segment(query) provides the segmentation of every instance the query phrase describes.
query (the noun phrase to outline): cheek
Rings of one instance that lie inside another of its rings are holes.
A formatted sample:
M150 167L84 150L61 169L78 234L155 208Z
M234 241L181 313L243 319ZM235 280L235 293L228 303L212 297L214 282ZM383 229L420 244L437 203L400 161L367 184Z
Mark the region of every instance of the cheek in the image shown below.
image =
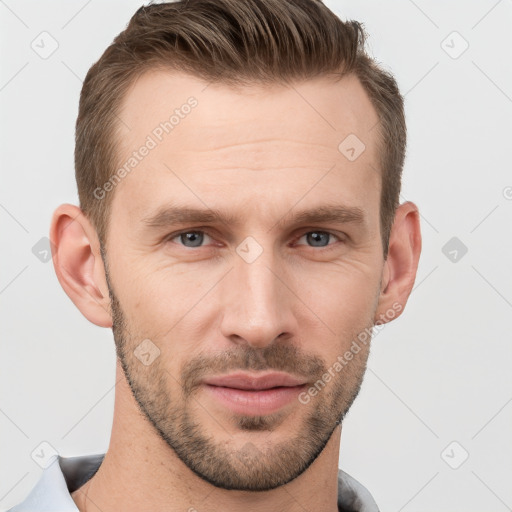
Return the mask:
M126 317L130 334L135 345L136 340L148 338L156 343L160 350L161 360L167 369L180 367L182 361L189 359L201 349L201 345L208 336L205 327L211 329L211 323L216 316L211 307L216 303L214 285L220 279L211 272L182 272L175 268L158 269L145 265L141 266L129 265L130 271L122 286L119 291L122 307ZM218 274L222 276L222 271ZM207 313L206 308L210 308Z
M309 315L310 320L313 314L317 316L320 323L319 326L334 343L327 345L337 351L341 350L353 340L363 330L371 325L377 304L379 288L379 280L374 268L364 265L352 265L343 269L338 268L323 272L301 275L301 286L299 296L310 310Z
M135 258L118 266L117 270L118 296L122 297L123 308L134 316L138 322L155 326L164 323L172 323L174 317L184 314L188 304L200 291L201 286L200 281L189 272L189 275L175 271L174 267L168 267L164 269L151 265L150 258L140 257L138 262Z

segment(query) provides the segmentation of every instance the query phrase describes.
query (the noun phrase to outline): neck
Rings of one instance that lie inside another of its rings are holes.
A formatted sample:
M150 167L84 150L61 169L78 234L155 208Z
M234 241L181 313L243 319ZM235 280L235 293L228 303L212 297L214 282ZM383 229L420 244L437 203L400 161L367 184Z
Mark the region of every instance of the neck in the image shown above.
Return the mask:
M308 510L337 511L338 464L341 426L337 427L324 449L310 467L296 479L276 489L258 492L225 490L218 488L205 481L190 470L158 435L147 419L140 411L118 362L114 418L109 448L97 473L83 486L71 494L80 512L146 511L159 512L188 511L192 512L237 511L246 509L257 512L261 511L302 512Z

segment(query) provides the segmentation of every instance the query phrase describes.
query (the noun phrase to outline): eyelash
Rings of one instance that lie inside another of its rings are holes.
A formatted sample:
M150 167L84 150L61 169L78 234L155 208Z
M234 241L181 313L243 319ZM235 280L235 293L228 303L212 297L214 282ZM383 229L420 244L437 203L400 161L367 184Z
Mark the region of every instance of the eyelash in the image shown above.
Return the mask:
M207 230L201 229L189 229L187 230L180 231L167 236L164 241L169 242L183 234L192 233L202 233L214 238ZM308 231L306 231L298 237L293 240L295 241L299 240L304 236L311 233L318 233L327 234L337 238L339 242L343 243L345 239L338 235L332 232L324 230L315 229L311 229ZM321 249L326 251L331 249L338 244L333 243L323 247L305 246L314 249ZM177 244L187 249L199 249L207 246L191 247L187 247L181 244ZM305 245L304 243L299 245Z

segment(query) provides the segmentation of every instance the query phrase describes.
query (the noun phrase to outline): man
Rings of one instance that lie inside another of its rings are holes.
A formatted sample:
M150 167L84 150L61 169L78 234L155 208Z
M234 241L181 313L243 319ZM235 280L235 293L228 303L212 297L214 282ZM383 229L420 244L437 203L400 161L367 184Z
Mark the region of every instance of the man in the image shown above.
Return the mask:
M88 320L101 327L112 327L117 351L117 385L110 445L106 454L76 458L56 457L25 502L11 510L150 511L226 511L379 510L370 494L359 482L338 468L341 423L360 389L368 359L372 326L393 320L402 312L414 283L421 246L418 209L411 201L398 205L406 136L402 99L394 80L365 54L362 27L356 22L343 23L318 0L191 0L142 7L88 73L82 89L76 132L75 161L80 207L64 203L55 211L50 231L56 275L67 294Z

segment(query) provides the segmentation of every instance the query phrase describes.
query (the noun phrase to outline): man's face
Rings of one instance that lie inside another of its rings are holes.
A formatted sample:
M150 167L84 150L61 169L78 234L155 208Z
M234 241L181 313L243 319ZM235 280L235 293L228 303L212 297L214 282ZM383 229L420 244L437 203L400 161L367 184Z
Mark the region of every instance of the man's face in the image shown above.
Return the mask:
M376 133L377 115L357 79L348 76L336 84L325 80L310 81L290 87L253 87L234 90L222 85L207 84L184 74L156 71L143 75L128 92L119 117L120 167L137 153L130 172L115 187L106 250L116 346L125 374L138 404L160 436L192 471L218 487L246 490L266 490L287 483L303 472L319 455L359 391L368 357L367 343L339 370L336 364L361 332L373 325L380 291L383 261L379 224L380 185ZM220 212L227 220L161 213L170 208ZM345 214L328 218L297 217L301 212L322 211ZM253 381L243 378L272 375L293 377L294 381ZM166 133L160 123L167 121L177 108L179 121ZM337 146L352 133L366 145L362 154L352 134L340 151ZM231 374L243 380L221 383L213 379ZM192 95L197 100L193 108L181 108ZM306 392L320 380L316 394Z

